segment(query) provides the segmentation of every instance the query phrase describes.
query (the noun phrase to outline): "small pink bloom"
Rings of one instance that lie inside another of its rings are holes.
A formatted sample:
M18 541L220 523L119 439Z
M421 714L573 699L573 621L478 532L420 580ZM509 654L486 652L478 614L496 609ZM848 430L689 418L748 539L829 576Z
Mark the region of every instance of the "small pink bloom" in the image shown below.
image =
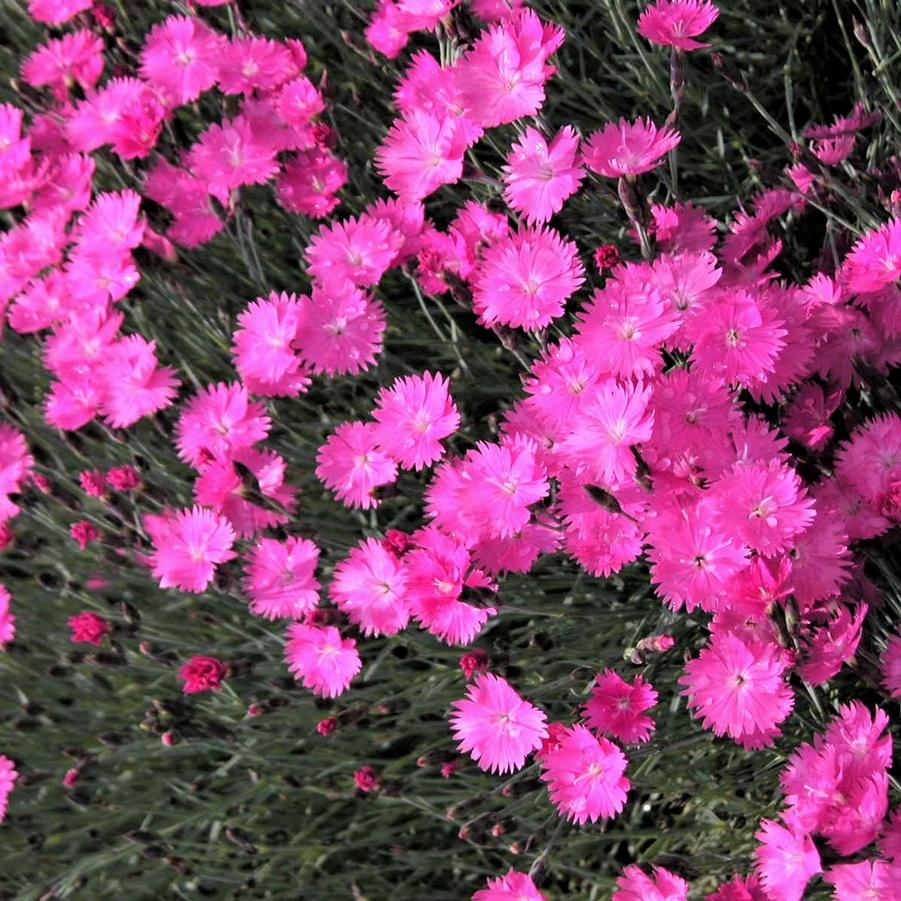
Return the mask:
M99 646L104 636L112 630L108 621L88 610L68 618L68 625L71 631L70 641L89 643Z
M123 492L131 491L140 485L140 475L138 471L135 467L126 464L122 466L112 468L106 472L106 479L109 486L115 490Z
M459 666L467 680L472 679L475 673L485 673L490 663L488 655L483 651L476 649L461 656L458 662Z
M476 891L472 896L471 901L546 901L546 896L541 893L529 875L510 869L504 876L488 879L486 888Z
M365 793L379 790L381 787L381 782L375 770L370 766L365 766L354 772L354 780L356 787Z
M65 788L73 788L80 778L80 770L76 768L70 768L64 775L62 783Z
M613 178L638 175L652 170L661 164L666 154L680 143L681 134L667 127L659 128L649 119L639 119L631 123L621 118L618 123L609 123L601 130L591 134L582 148L585 165L600 175Z
M70 536L74 539L82 550L101 537L101 532L91 523L87 521L80 521L75 523L70 527L69 532Z
M656 0L639 17L637 32L653 43L663 46L670 46L686 51L691 51L708 47L708 44L693 39L705 32L719 16L719 9L709 0Z
M316 727L315 726L317 733L323 736L328 736L335 732L338 726L338 722L336 718L332 717L328 717L317 722Z
M285 656L289 669L307 688L320 697L334 698L346 690L354 676L360 671L362 664L353 639L342 639L338 628L331 626L324 627L299 624L290 625L286 634Z
M217 690L228 673L228 666L216 658L208 656L196 655L179 668L178 677L184 681L183 692L186 694Z
M644 715L644 711L656 705L658 696L656 691L638 674L631 685L612 670L608 669L597 675L591 697L585 706L584 713L588 726L600 732L607 732L616 739L628 744L648 742L656 727L652 717Z
M617 880L617 890L613 895L612 901L686 901L689 886L686 881L663 867L654 867L651 877L635 864L625 867L622 874Z
M84 492L91 497L98 498L102 497L105 493L105 476L102 470L85 470L79 473L79 482Z

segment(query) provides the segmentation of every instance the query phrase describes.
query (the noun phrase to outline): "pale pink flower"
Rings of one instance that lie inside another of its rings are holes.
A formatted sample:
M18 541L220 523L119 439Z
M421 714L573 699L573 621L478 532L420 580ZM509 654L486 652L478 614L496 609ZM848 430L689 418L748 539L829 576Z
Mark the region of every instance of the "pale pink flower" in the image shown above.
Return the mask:
M453 702L454 711L450 719L452 730L460 751L470 754L481 770L498 773L513 772L522 768L528 755L539 748L547 733L545 713L525 700L501 677L488 673L478 675L467 688L467 698Z

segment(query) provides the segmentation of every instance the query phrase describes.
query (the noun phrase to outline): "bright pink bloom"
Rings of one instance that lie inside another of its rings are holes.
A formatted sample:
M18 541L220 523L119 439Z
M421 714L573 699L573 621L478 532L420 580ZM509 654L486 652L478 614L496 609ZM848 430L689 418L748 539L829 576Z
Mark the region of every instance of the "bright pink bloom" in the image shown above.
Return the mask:
M89 545L101 537L101 533L93 524L86 520L75 522L69 529L69 533L83 551Z
M612 901L686 901L689 886L686 881L662 867L654 867L652 876L647 875L638 865L630 865L625 868L622 875L617 879L617 891L613 893Z
M842 280L848 292L854 294L875 292L897 281L901 275L901 219L894 219L874 231L867 232L855 245L844 261L842 271Z
M73 83L78 83L86 92L95 86L103 70L103 41L87 29L80 30L52 39L41 45L22 63L21 72L24 81L34 87L48 86L57 98L64 99Z
M4 585L0 584L0 651L15 638L16 630L15 623L16 617L12 614L11 609L12 596L8 590Z
M454 119L438 117L417 109L409 112L404 118L396 119L385 139L376 152L376 164L385 181L385 185L402 199L408 201L419 201L445 184L454 184L461 177L466 146L462 130Z
M478 649L476 649L461 656L458 662L461 670L467 680L472 679L474 674L486 672L490 663L490 659L486 653Z
M544 223L560 210L568 197L578 190L584 171L577 159L579 139L572 126L563 126L548 144L536 128L528 127L521 138L513 144L504 168L505 200L512 209L522 214L529 225Z
M78 768L73 767L68 769L64 775L62 783L65 788L73 788L78 783L81 774Z
M271 384L296 373L302 365L292 346L304 315L306 304L293 294L271 292L267 299L260 298L249 304L238 317L239 328L234 334L233 354L236 361L236 367L243 380L252 379Z
M314 577L320 550L311 540L297 537L291 537L283 541L262 537L248 556L243 585L245 591L251 598L250 609L253 614L272 620L279 618L298 619L315 609L318 603L320 582Z
M228 666L216 658L208 656L195 655L178 669L178 676L184 683L182 690L186 694L217 690L228 673Z
M348 281L359 287L375 286L393 263L403 242L403 237L388 221L370 216L356 218L324 225L312 237L306 249L307 271L327 288L336 288Z
M335 603L366 636L394 635L404 629L409 621L410 609L406 597L406 573L402 562L378 540L369 538L353 548L348 556L336 566L330 588L330 596Z
M897 866L881 860L865 860L857 863L833 865L823 876L824 881L834 887L834 901L893 901L901 896L901 871Z
M542 328L563 314L566 301L581 285L584 279L584 268L578 256L578 249L574 242L564 239L553 229L546 227L521 227L516 233L497 241L485 251L473 285L473 307L484 325L499 323L532 331Z
M316 474L325 486L334 491L339 501L352 508L372 509L378 506L377 488L395 482L397 477L397 464L381 450L376 436L374 423L346 422L337 427L334 432L318 450Z
M93 0L28 0L28 13L37 21L49 25L59 25L91 7Z
M286 635L285 658L290 670L307 688L320 697L333 698L345 691L353 678L361 668L362 664L353 639L342 639L338 628L331 626L323 627L293 623L288 629Z
M232 548L235 537L234 530L226 518L196 505L194 508L181 510L166 520L160 534L153 536L154 551L151 560L154 577L158 579L162 588L173 588L195 593L202 593L212 581L218 564L229 561L236 556Z
M374 436L381 449L402 467L419 470L441 458L445 451L440 441L457 431L460 421L460 415L449 393L449 382L440 375L427 372L422 376L410 376L396 379L390 388L381 388L372 416L376 421Z
M660 165L666 154L680 143L681 135L668 127L659 128L649 119L638 119L633 123L621 118L618 123L608 123L602 130L592 133L583 145L583 158L586 165L593 171L600 175L613 178L638 175L649 171Z
M610 819L622 812L631 783L625 775L627 760L622 751L612 742L604 738L597 738L583 725L575 725L563 730L559 737L559 744L541 756L541 779L548 783L550 798L560 814L572 822L584 825L587 821L596 822L599 818Z
M325 217L339 205L337 193L348 181L347 165L328 150L319 147L303 150L284 164L275 185L278 203L285 209L318 219Z
M662 46L670 46L686 51L691 51L708 47L708 44L693 39L705 32L719 16L719 9L709 0L657 0L645 9L638 21L637 32L652 42Z
M810 879L822 871L819 855L810 836L793 823L782 824L764 818L761 822L761 830L754 836L762 843L755 852L757 872L769 898L773 901L801 901L806 886Z
M656 706L658 693L638 674L631 685L611 669L606 669L603 674L597 674L591 697L584 707L584 715L588 726L600 732L607 732L619 741L629 744L648 742L656 726L651 716L644 715L644 711Z
M666 207L660 204L650 204L650 211L652 219L649 229L661 250L666 253L698 253L712 250L715 242L716 221L707 215L703 208L689 202L684 204L678 202L672 207Z
M471 901L547 901L546 896L540 892L528 874L518 872L511 868L504 876L488 879L486 888L476 891L472 896Z
M340 284L331 284L325 287L314 284L309 304L296 336L295 347L314 372L332 375L360 373L371 365L382 350L382 336L386 327L385 313L380 303L371 299L348 281Z
M241 385L231 385L216 383L203 389L186 404L176 427L176 442L180 457L195 467L215 457L230 455L237 450L250 447L267 436L271 423L261 403L249 401L247 389Z
M8 803L8 799L14 787L18 777L18 773L13 761L4 755L0 754L0 824L4 820L7 812Z
M636 461L631 448L651 438L655 414L648 408L652 389L629 382L621 384L610 378L592 387L590 395L570 424L571 431L559 448L563 460L574 469L581 468L584 478L609 486L630 479L636 471Z
M460 751L469 753L482 770L497 773L513 772L522 768L528 755L539 748L547 733L545 713L523 699L504 679L492 674L480 674L467 689L467 698L453 702L454 712L451 717L451 726Z
M85 470L79 473L79 482L83 490L89 497L100 498L105 494L105 476L102 470Z
M299 74L299 68L288 46L264 37L251 35L245 37L233 38L220 49L219 56L219 89L226 94L234 94L272 91Z
M593 360L609 374L622 378L637 377L654 374L662 364L660 347L679 327L678 314L654 286L649 272L632 267L615 269L614 278L608 279L603 289L596 290L579 315L575 344L588 358Z
M755 875L744 877L737 875L727 883L723 885L715 892L706 896L705 901L767 901L767 896L760 886L759 881Z
M793 694L784 677L787 662L780 647L768 644L748 644L736 635L726 632L716 632L697 658L688 662L679 681L695 715L703 717L703 725L719 736L728 735L747 748L753 749L772 745L774 737L781 734L778 725L792 712Z
M108 621L90 611L85 611L79 614L69 617L68 624L71 631L70 641L88 643L99 646L104 636L112 630Z
M523 10L502 23L483 30L478 39L456 67L456 80L463 104L471 118L485 129L537 114L545 98L545 83L555 70L546 62L564 41L563 29L543 23L532 10Z
M154 26L147 35L140 56L140 71L143 77L164 92L171 104L177 106L192 102L215 84L219 74L220 56L224 42L223 38L209 29L200 19L184 16L172 16Z

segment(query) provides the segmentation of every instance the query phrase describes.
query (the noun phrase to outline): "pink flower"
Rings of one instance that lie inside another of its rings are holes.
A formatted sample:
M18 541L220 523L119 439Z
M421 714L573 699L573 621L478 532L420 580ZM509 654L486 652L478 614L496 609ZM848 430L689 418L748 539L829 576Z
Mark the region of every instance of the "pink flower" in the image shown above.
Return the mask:
M297 537L290 537L284 541L262 537L248 556L243 585L245 591L251 598L250 609L253 614L271 620L279 618L298 619L314 610L318 604L320 582L314 577L320 550L311 540Z
M377 492L378 487L394 483L397 477L397 465L379 446L374 423L346 422L337 427L334 432L318 450L316 475L326 487L335 492L337 498L350 508L374 509L380 502Z
M384 310L379 302L370 298L348 281L340 284L331 284L326 287L313 284L311 299L297 333L294 347L314 372L332 375L360 373L371 365L382 350L382 336L386 326Z
M249 304L238 317L239 328L234 334L233 353L238 371L243 380L255 379L272 385L287 376L295 376L302 363L293 350L293 344L305 312L306 304L293 294L271 292L267 299L260 298Z
M461 656L458 663L462 672L467 680L471 679L477 673L482 673L486 672L490 662L488 655L483 651L476 649Z
M153 536L154 552L151 558L153 574L163 588L173 588L195 593L202 593L212 581L218 564L229 561L236 556L232 548L235 537L234 530L226 518L209 510L196 506L194 508L181 510L166 520L159 534Z
M370 766L365 766L354 772L354 781L357 788L365 793L376 791L381 787L381 782L375 770Z
M639 119L631 123L621 118L618 123L608 123L602 130L592 133L584 144L582 153L585 164L593 171L600 175L613 178L638 175L650 171L660 165L665 155L680 143L681 135L668 127L659 128L649 119Z
M346 690L354 676L359 672L362 664L353 639L342 639L338 629L332 626L323 627L293 623L288 629L286 635L285 658L290 670L307 688L319 697L334 698Z
M622 875L616 880L617 890L613 895L612 901L686 901L689 886L686 881L662 867L654 867L652 878L636 865L630 865L625 868Z
M737 464L720 477L713 489L713 495L717 500L717 522L720 530L735 537L758 553L770 557L792 546L794 536L802 532L813 522L815 515L814 502L803 487L800 478L793 468L777 460L770 460L769 463Z
M322 226L312 237L306 251L307 271L327 288L337 288L347 281L359 287L375 286L394 261L403 242L403 237L388 221L370 216L363 216L356 219L351 219Z
M589 727L600 732L607 732L619 741L629 744L648 742L656 727L652 718L642 713L655 706L658 698L657 692L638 674L631 685L611 669L606 669L603 673L597 675L591 697L584 707L584 716Z
M78 783L81 774L78 768L73 767L67 770L63 778L62 783L65 788L73 788Z
M422 376L410 376L397 379L389 388L381 388L372 416L376 421L374 436L381 449L402 467L419 470L441 458L444 452L441 440L453 434L459 426L460 418L457 408L449 394L449 382L440 375L427 372Z
M74 82L87 91L94 87L100 77L104 66L102 40L87 29L80 29L74 32L66 34L57 39L52 39L41 45L22 63L21 72L24 81L34 87L48 86L57 98L63 99L67 96L69 88Z
M652 389L629 382L622 384L610 379L594 385L584 405L570 423L570 432L559 448L562 459L574 469L581 468L584 478L610 486L631 478L636 470L636 461L631 448L651 438L654 419L654 413L648 409Z
M187 161L192 173L207 182L209 192L225 204L232 189L245 185L265 183L277 173L278 167L273 146L255 131L251 122L242 115L210 126L202 133L187 155Z
M192 102L215 84L219 74L220 56L224 42L223 37L211 31L200 19L184 16L171 16L164 21L154 26L147 35L140 55L142 76L164 92L172 104L176 106Z
M754 836L762 843L755 852L756 869L769 899L773 901L801 901L806 886L810 879L822 871L819 855L810 836L793 823L787 821L785 825L763 818L760 831Z
M12 614L11 609L12 596L8 590L4 585L0 584L0 651L4 648L6 644L14 640L16 633L15 621L16 617Z
M548 144L538 130L528 126L521 138L513 144L504 168L505 200L511 208L522 214L529 225L544 223L560 210L568 197L578 190L584 171L577 160L579 137L571 126L563 126Z
M59 25L91 7L93 0L28 0L28 11L34 20L49 25Z
M69 529L69 533L79 546L81 550L85 550L87 546L101 537L101 533L93 524L86 520L75 522Z
M565 36L561 28L543 23L532 10L523 10L502 23L486 28L456 67L456 79L462 102L472 119L484 128L505 124L538 112L545 99L545 83L555 70L546 62L562 43Z
M842 267L842 281L847 291L852 294L875 292L897 281L901 275L901 219L895 218L878 229L866 233L860 238L846 258Z
M563 730L558 737L559 744L541 756L541 779L548 783L550 798L560 815L582 826L588 821L595 822L600 818L609 819L620 813L624 807L631 784L625 773L627 758L617 746L605 738L597 738L585 727L578 724Z
M410 610L406 594L406 573L402 562L379 541L370 538L353 548L348 556L336 566L330 588L330 596L335 603L366 636L394 635L404 629L409 621Z
M901 634L891 636L888 641L886 647L881 656L882 683L893 699L901 697Z
M70 641L88 643L99 646L104 636L112 630L108 621L90 611L85 611L79 614L69 617L67 622L71 632Z
M110 487L115 490L124 492L132 490L138 487L141 483L139 471L131 465L124 465L119 467L114 467L107 471L106 475L106 479Z
M415 108L400 119L396 119L385 139L376 152L376 165L388 188L405 201L421 200L445 184L453 184L461 178L463 164L463 154L466 149L463 132L455 120L449 117L439 117Z
M90 497L99 498L103 497L105 493L105 476L102 470L85 470L79 473L79 482L84 492Z
M480 674L467 689L467 698L453 702L454 712L451 716L451 726L460 751L469 753L483 771L498 773L513 772L522 768L528 755L539 748L547 733L545 713L523 699L504 679L492 674Z
M510 869L503 877L488 878L486 888L476 891L472 896L471 901L547 901L546 896L540 892L529 875Z
M184 407L176 428L176 444L181 458L195 467L214 457L227 456L240 449L250 447L267 436L271 423L261 403L249 401L247 389L241 385L231 385L216 383L201 390Z
M609 374L623 378L652 375L662 366L660 347L679 327L678 316L654 286L649 272L630 267L615 270L613 278L608 279L603 289L596 290L580 314L574 343L588 358L600 362Z
M282 207L290 211L304 214L312 218L324 218L340 204L336 193L347 183L348 176L346 164L329 151L319 147L303 150L284 164L275 185L277 200Z
M707 43L699 42L693 39L706 31L719 15L719 9L709 0L658 0L646 8L639 18L637 32L652 42L662 46L671 46L684 51L690 51L710 47Z
M415 547L405 555L404 560L407 571L407 592L412 612L424 628L449 644L467 644L472 641L483 625L497 611L480 599L480 606L464 602L460 599L465 589L496 591L497 587L481 570L473 568L470 553L459 539L446 535L433 525L420 530L414 537Z
M233 38L221 48L219 55L219 88L225 94L250 94L256 91L271 91L299 74L299 68L289 47L264 37L250 35L245 37Z
M485 251L476 273L473 288L473 307L484 325L500 323L533 331L544 327L563 314L566 301L581 285L584 279L584 268L578 256L578 249L574 242L564 239L553 229L546 227L521 227L516 233L498 240Z
M18 773L13 761L4 755L0 754L0 823L4 820L6 816L8 804L8 799L14 787L18 777Z
M228 673L228 666L215 657L195 655L178 669L178 677L185 682L182 689L185 694L217 690Z
M780 647L769 644L748 644L736 635L725 631L715 633L697 658L688 662L680 680L695 716L701 716L704 727L713 730L717 736L728 735L747 748L754 749L772 745L774 736L781 735L778 725L792 712L793 694L784 677L786 668L785 657Z
M834 901L866 901L882 899L886 901L899 897L898 892L901 875L898 865L879 860L865 860L857 863L839 864L832 866L823 876L824 881L834 887Z

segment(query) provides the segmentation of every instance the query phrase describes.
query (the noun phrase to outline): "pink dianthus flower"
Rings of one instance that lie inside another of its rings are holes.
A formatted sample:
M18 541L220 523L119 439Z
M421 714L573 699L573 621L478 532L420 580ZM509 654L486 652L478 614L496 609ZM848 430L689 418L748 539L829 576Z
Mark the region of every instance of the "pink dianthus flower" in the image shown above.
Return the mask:
M591 697L584 707L585 720L589 727L601 732L607 732L619 741L629 744L648 742L656 727L653 719L643 713L657 704L658 695L651 685L645 682L641 675L636 676L631 685L611 669L606 669L603 674L597 674Z
M362 664L353 639L342 639L339 630L333 626L322 627L302 624L292 624L286 634L285 656L289 669L304 686L320 697L333 698L345 691L353 678L361 668Z
M244 574L243 587L251 600L250 609L253 614L272 620L279 618L298 619L315 609L319 599L319 582L314 575L319 556L319 548L310 540L297 537L290 537L283 541L262 537L248 556Z
M671 46L684 51L691 51L708 47L708 44L693 39L705 32L719 16L719 9L709 0L657 0L644 10L638 21L637 32L652 42L662 46Z
M228 673L228 666L216 658L208 656L195 655L179 668L178 676L184 683L182 690L186 694L217 690Z
M589 135L583 146L583 158L586 165L593 171L600 175L613 178L638 175L649 171L660 165L666 154L680 143L681 135L668 127L659 128L649 119L638 119L633 123L621 118L618 123L608 123L604 128Z

